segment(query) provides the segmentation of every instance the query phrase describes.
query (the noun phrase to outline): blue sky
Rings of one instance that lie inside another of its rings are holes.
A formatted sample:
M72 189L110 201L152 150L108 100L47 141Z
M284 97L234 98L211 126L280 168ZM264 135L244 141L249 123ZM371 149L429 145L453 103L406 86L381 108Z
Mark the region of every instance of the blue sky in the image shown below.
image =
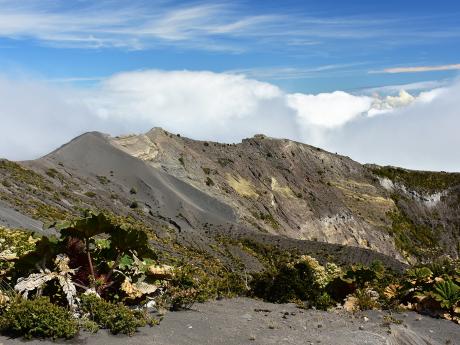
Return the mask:
M393 84L402 84L428 80L451 78L457 74L457 70L417 73L372 73L394 67L447 65L459 63L460 37L460 3L456 1L369 1L361 0L339 1L241 1L218 2L173 1L24 1L0 1L0 68L3 73L29 73L46 79L87 78L107 77L117 72L142 69L181 70L208 70L216 72L238 72L278 85L291 92L318 92L338 90L349 90Z
M372 1L368 0L278 1L243 1L51 0L0 0L0 157L19 160L37 158L85 131L96 130L114 135L145 132L155 125L196 139L235 142L258 133L300 141L349 156L361 162L397 165L417 169L460 171L460 160L451 158L458 156L460 119L460 1Z

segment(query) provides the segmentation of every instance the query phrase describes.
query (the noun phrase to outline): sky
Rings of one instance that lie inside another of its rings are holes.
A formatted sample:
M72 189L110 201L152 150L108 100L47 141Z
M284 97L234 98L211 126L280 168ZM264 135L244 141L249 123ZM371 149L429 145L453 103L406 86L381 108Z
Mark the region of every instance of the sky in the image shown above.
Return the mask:
M258 133L300 141L349 156L361 162L428 170L460 171L460 137L457 132L460 127L460 1L414 1L325 0L321 1L235 1L59 0L0 0L0 157L16 160L33 159L45 154L83 132L96 130L115 135L145 132L155 126L196 139L235 142Z

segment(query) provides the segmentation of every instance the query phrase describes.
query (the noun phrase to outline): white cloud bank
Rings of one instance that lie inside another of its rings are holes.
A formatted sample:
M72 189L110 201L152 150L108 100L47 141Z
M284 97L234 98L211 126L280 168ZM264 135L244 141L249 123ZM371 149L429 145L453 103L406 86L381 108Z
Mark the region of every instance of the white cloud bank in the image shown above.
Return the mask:
M341 91L312 95L299 93L288 94L273 84L262 82L239 75L224 73L150 70L117 74L85 89L59 85L59 89L43 82L0 78L0 155L12 159L30 159L46 153L84 131L97 130L115 135L133 132L145 132L155 125L197 139L235 142L258 133L301 141L350 156L362 162L398 165L417 169L450 170L460 171L460 161L457 150L460 145L460 137L457 132L460 127L460 82L413 96L402 90L399 95L382 97L378 95L354 95Z

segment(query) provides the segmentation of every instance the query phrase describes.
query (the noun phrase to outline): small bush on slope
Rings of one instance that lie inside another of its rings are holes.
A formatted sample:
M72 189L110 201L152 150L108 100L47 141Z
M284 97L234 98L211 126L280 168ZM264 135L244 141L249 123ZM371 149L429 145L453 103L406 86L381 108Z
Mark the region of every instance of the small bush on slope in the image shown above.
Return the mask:
M282 303L298 301L308 301L324 309L331 305L335 301L324 291L330 281L340 275L340 271L337 266L327 265L328 269L320 265L317 260L309 256L304 255L293 261L281 264L275 272L265 272L256 276L252 283L252 291L255 296L263 298L271 302L275 302Z
M123 333L129 335L133 335L136 331L138 327L145 326L149 321L145 315L140 312L136 312L121 304L115 304L102 299L93 294L88 295L82 295L81 299L82 303L82 311L89 314L89 318L100 326L100 327L109 329L114 334Z
M27 338L37 337L64 338L70 339L76 335L78 331L78 324L69 311L50 302L48 298L44 297L40 297L34 300L15 300L4 313L0 317L0 330L13 336L23 336Z

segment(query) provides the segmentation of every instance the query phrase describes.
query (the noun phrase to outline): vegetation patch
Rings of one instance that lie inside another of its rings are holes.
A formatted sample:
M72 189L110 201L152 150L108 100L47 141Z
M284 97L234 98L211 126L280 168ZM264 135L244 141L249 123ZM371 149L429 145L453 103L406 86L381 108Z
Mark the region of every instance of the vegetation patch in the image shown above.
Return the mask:
M442 191L460 184L460 173L417 171L388 166L384 167L377 167L371 168L371 171L378 176L387 178L394 182L400 183L413 190L430 193L430 194Z
M30 186L33 186L40 190L50 191L53 189L52 184L48 181L41 175L31 170L27 169L16 163L6 160L0 160L0 170L4 175L8 176L10 181L14 181L17 183L23 183Z
M258 214L256 213L253 214L254 217L263 221L267 224L271 226L275 230L280 228L280 226L278 222L273 216L270 212L266 213L259 212Z
M9 305L7 310L0 315L0 329L2 332L12 336L22 336L29 339L33 337L38 337L40 338L47 337L55 339L60 338L72 338L78 333L78 326L77 322L68 310L55 304L51 303L49 299L45 297L38 297L37 299L31 300L25 300L20 298L15 300Z
M385 268L380 262L376 262L369 267L361 265L355 265L348 267L340 267L332 263L320 264L312 257L304 255L296 258L287 256L283 256L268 270L259 274L255 274L251 284L250 294L274 303L294 302L303 307L309 307L313 306L320 309L327 309L341 304L345 310L352 312L373 309L412 310L454 321L460 325L460 262L451 260L437 261L431 264L423 266L416 266L407 270L401 275Z
M202 167L203 172L207 175L209 175L211 173L211 169L207 167Z
M8 270L14 267L14 263L16 260L34 250L39 239L27 231L10 229L0 226L0 277L6 274Z
M438 239L433 229L426 225L416 223L405 214L403 210L398 209L395 211L389 212L388 215L392 221L392 225L390 231L395 241L395 245L404 252L414 256L419 259L433 258L438 255L440 248L438 244Z
M112 303L101 298L94 294L89 294L87 295L83 295L81 299L82 304L81 308L83 312L87 313L90 320L100 327L108 329L114 334L122 333L129 335L133 335L136 331L138 327L144 326L148 323L148 319L144 313L134 311L120 303Z
M225 167L229 165L229 164L233 164L234 162L234 161L228 158L218 158L217 162L222 166L220 167Z
M100 184L101 183L102 185L106 185L110 183L110 181L106 176L98 175L96 176Z
M4 283L0 284L0 329L2 333L17 336L34 337L69 338L76 334L79 328L94 332L101 328L109 329L112 333L134 334L139 326L157 324L147 311L153 300L156 306L175 310L188 309L195 303L217 298L247 295L278 303L293 302L304 308L314 307L326 310L340 305L351 312L368 309L414 310L460 323L460 262L448 260L411 268L403 273L395 273L377 262L368 267L361 265L341 266L334 264L332 254L327 262L319 261L310 255L301 255L294 250L286 251L251 240L234 240L217 237L213 253L195 248L190 248L175 242L162 242L153 235L148 236L149 229L142 223L132 218L86 211L83 217L49 224L61 232L60 238L35 238L22 232L0 231L2 250L15 248L16 257L0 276ZM238 247L261 263L265 270L249 274L243 261L231 254L230 245ZM154 251L149 243L156 243ZM80 315L78 320L71 315Z
M96 197L97 194L95 192L91 191L88 191L83 194L86 196L92 198Z

